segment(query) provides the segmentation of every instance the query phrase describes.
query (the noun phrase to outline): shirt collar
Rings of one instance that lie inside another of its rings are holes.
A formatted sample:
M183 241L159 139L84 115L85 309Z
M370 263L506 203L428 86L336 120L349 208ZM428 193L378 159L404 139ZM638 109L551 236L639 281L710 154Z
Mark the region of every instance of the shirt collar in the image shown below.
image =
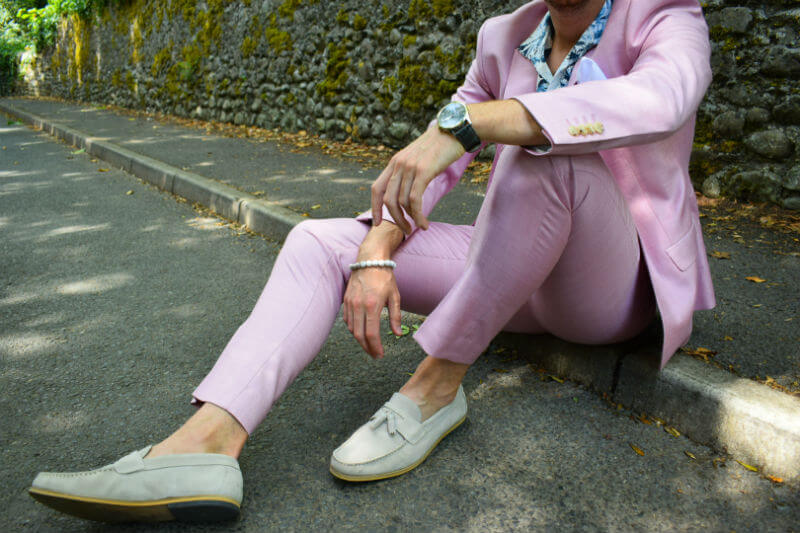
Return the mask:
M552 48L553 28L550 13L546 13L539 25L531 35L518 47L523 56L532 62L539 75L537 87L537 92L543 92L567 86L574 67L578 60L598 44L606 26L612 5L612 0L605 0L604 4L596 18L584 32L565 58L554 74L547 65L547 58Z

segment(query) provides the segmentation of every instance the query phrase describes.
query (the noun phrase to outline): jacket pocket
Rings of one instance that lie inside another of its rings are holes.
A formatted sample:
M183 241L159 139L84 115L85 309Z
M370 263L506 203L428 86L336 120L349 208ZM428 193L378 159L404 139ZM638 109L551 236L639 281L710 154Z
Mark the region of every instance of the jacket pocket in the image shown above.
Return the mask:
M666 249L667 254L680 271L685 271L694 264L698 252L696 244L696 228L697 222L693 220L690 228L680 239Z

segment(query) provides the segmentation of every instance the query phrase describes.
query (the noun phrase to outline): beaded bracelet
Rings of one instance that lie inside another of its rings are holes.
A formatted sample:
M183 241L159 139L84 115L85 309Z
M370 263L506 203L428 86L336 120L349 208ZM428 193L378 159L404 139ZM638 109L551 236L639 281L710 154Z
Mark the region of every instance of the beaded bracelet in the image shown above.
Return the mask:
M371 267L388 267L393 269L396 267L396 263L391 260L367 260L354 263L349 265L350 271Z

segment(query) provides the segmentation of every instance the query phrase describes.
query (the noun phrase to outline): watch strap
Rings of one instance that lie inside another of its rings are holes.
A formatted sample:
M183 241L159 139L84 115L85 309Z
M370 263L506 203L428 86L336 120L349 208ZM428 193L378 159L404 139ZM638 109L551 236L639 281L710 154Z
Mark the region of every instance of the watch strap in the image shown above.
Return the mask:
M481 145L481 141L471 124L471 123L467 122L451 130L451 131L458 141L462 144L466 151L471 153L477 151Z

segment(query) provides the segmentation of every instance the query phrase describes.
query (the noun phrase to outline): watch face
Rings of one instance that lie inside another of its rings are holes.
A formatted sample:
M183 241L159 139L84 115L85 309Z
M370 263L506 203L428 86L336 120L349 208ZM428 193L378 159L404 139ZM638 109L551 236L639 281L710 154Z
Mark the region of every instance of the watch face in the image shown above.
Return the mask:
M466 117L466 106L457 102L452 102L443 108L442 108L438 116L438 123L439 127L449 130L454 128L462 124Z

